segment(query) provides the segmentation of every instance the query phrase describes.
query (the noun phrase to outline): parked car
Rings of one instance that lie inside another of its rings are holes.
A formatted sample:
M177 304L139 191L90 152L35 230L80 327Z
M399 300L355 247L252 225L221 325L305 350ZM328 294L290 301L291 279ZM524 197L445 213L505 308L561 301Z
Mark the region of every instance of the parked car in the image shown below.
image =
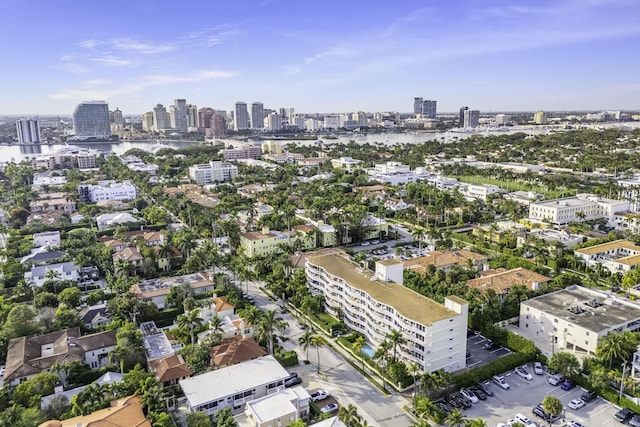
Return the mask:
M543 375L544 372L542 364L539 362L534 362L534 366L533 369L535 374L538 375Z
M291 387L302 383L302 379L300 378L299 377L297 373L293 372L294 373L291 373L288 379L286 379L284 383L285 387Z
M503 376L500 376L496 375L492 377L492 381L497 385L503 389L506 390L510 389L510 385L505 381Z
M453 408L453 407L446 402L444 401L436 401L435 404L441 411L448 414L448 413L452 412Z
M629 421L629 425L633 427L640 427L640 415L638 414L634 414Z
M533 378L532 374L524 367L516 367L515 369L515 373L521 377L527 380L532 380Z
M585 402L581 399L574 399L569 402L568 406L572 409L576 410L582 408L585 404Z
M587 403L597 398L597 392L593 391L586 391L581 395L580 399Z
M537 425L527 417L522 414L519 413L515 415L515 420L523 424L527 427L537 427Z
M576 386L576 382L570 379L568 379L564 381L561 386L561 389L567 391L572 389Z
M537 406L532 409L532 413L537 416L541 418L547 422L549 422L553 423L561 417L561 415L560 414L552 416L545 411L542 404L538 404Z
M317 391L311 394L310 396L312 401L314 402L318 402L325 399L329 397L330 395L327 391L323 390L317 390Z
M566 427L585 427L584 425L577 421L573 420L568 420L566 423Z
M549 384L555 386L559 384L564 380L564 376L562 374L558 373L551 375L548 380Z
M624 408L620 410L614 415L614 419L622 423L626 423L634 414L635 413L631 410L627 408Z
M461 404L464 409L468 409L472 407L472 401L465 396L459 392L453 394L454 398L458 400Z
M485 344L483 348L486 350L491 351L497 350L497 349L501 348L501 345L500 344L496 342L492 342L491 340L488 340Z
M454 408L462 409L464 407L463 406L462 402L457 399L453 396L448 396L444 399L446 403L447 403Z
M482 400L486 400L487 398L487 394L481 389L476 386L472 386L472 387L468 389L475 394L478 399Z
M332 413L338 410L338 404L336 403L331 403L321 408L320 411L323 413Z
M478 398L472 391L465 389L461 389L460 391L461 395L469 400L472 404L474 403L478 403L479 399Z
M477 387L481 390L488 396L493 396L494 394L493 390L492 389L490 381L486 381L482 383L477 383L476 386Z

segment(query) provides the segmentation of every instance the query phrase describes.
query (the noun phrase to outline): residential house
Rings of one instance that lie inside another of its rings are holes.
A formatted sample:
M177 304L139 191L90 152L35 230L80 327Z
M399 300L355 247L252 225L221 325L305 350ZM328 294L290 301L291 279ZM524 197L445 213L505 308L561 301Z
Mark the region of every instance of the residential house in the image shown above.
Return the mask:
M126 212L117 212L115 213L108 213L100 215L96 217L97 226L100 231L105 230L110 228L114 228L118 225L123 224L145 222L141 220Z
M307 420L309 417L310 400L311 396L302 386L291 387L274 394L263 397L247 403L245 411L249 424L253 427L269 427L276 426L287 427L297 420Z
M4 382L12 385L16 385L41 372L48 371L55 363L80 361L92 369L98 368L108 364L108 354L116 345L116 335L117 329L81 336L79 327L72 328L41 335L36 335L10 339L8 346Z
M215 288L215 284L209 278L205 273L193 273L191 274L146 280L131 286L131 290L139 300L146 301L151 301L161 310L166 307L166 298L171 288L175 286L188 285L195 294L211 291Z
M552 280L551 278L521 267L510 270L503 269L489 270L482 272L479 278L468 280L467 286L475 288L484 293L488 289L492 289L502 300L507 295L512 287L518 285L523 286L529 290L538 290L540 286Z
M106 301L94 305L82 308L79 313L79 317L87 329L94 329L100 326L106 325L110 323L111 321L110 315L108 313L108 309Z
M48 279L47 272L52 271L57 280L67 280L77 282L78 280L78 267L72 262L65 262L61 263L44 265L33 265L30 271L24 273L24 278L27 283L33 283L34 286L41 287Z
M472 268L473 270L480 271L484 270L488 264L488 256L463 249L452 251L431 251L424 256L403 262L405 268L416 272L423 275L428 265L434 265L437 270L441 270L448 272L454 265L463 268Z
M113 262L115 266L119 261L127 262L132 265L137 272L141 271L144 266L144 257L139 251L137 247L133 246L129 246L119 251L115 252L112 256Z
M54 398L61 396L65 396L70 403L72 398L87 388L88 385L78 387L64 391L62 383L55 385L53 394L42 397L40 406L41 410L45 410L50 405ZM122 382L123 376L121 373L113 372L108 371L90 384L96 384L102 386L120 383Z
M265 356L269 353L252 338L248 338L239 336L222 339L219 345L210 348L209 353L211 360L211 366L215 369L238 364Z
M63 420L64 421L53 420L43 423L38 427L78 427L82 426L91 427L151 427L151 423L146 418L143 411L143 405L139 396L129 396L111 402L111 406L105 409L101 409L85 416L79 416Z
M607 269L612 273L619 272L623 274L628 271L637 267L640 262L640 247L626 240L618 240L575 250L574 255L583 260L588 267L594 267L601 266Z
M51 231L49 232L35 233L33 236L33 245L35 248L42 247L56 248L60 246L61 242L60 233L59 231Z
M177 384L180 380L188 378L192 375L192 373L181 355L173 354L173 355L153 360L149 362L149 369L154 375L156 379L166 387Z

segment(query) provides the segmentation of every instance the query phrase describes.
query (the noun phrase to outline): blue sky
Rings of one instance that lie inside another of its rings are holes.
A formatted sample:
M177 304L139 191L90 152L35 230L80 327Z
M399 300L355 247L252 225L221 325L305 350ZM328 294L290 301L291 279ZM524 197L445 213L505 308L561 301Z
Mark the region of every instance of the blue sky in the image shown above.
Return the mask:
M640 109L640 2L636 0L398 0L394 1L362 0L313 2L281 0L193 1L136 0L88 1L4 0L0 3L2 52L0 114L70 114L78 101L102 99L127 114L144 113L158 103L169 105L178 97L196 105L231 110L235 101L262 101L266 108L293 107L299 112L384 111L411 112L414 96L437 100L439 112L454 111L464 104L484 112L504 110L557 110Z

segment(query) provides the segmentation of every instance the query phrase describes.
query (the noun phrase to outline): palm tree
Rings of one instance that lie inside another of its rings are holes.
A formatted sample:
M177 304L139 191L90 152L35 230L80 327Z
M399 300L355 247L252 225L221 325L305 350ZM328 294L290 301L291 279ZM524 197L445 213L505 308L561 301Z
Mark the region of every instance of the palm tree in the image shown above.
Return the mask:
M418 377L420 376L420 372L422 372L422 368L418 363L414 362L413 362L409 365L408 370L409 374L412 376L413 380L413 396L411 397L415 398L417 394L418 386Z
M348 427L356 427L360 423L361 419L360 415L358 413L357 408L352 403L347 406L342 406L339 411L338 418Z
M617 333L611 332L602 339L598 347L596 352L604 358L609 360L609 369L611 369L612 363L614 358L620 360L627 360L635 349L635 342L634 338L631 334L623 333Z
M430 420L439 423L442 419L442 414L438 406L436 406L434 402L427 398L423 397L419 398L414 398L413 403L416 413L419 419L426 420Z
M388 339L390 344L393 348L393 361L397 361L397 352L396 354L397 346L398 344L402 344L406 343L406 339L403 337L402 332L396 329L390 329L392 330L388 333L387 338Z
M279 330L283 330L287 327L287 323L282 319L275 317L277 313L276 310L269 310L260 319L257 326L257 333L260 338L266 340L269 354L273 354L274 340L275 333Z
M477 419L470 420L467 425L469 427L488 427L486 421L481 418L477 418Z
M254 326L254 330L259 323L261 318L264 316L264 312L255 306L250 305L238 311L238 313L244 320L246 325Z
M311 339L314 335L312 330L308 329L298 338L298 343L306 352L306 358L307 362L309 360L308 353L309 346L311 345Z
M223 335L222 321L219 316L215 316L210 320L209 327L211 334L214 343L219 344L220 341Z
M389 352L391 345L389 341L386 339L381 342L374 355L373 359L379 361L379 366L381 367L381 371L382 385L384 390L386 390L385 376L387 364L388 362Z
M544 410L550 417L549 422L549 426L551 426L551 419L563 412L563 405L561 401L556 396L552 395L548 395L542 400L542 405Z
M464 427L467 421L467 419L462 410L458 408L454 408L452 412L447 415L444 421L451 427Z
M323 339L320 335L313 335L310 340L310 344L316 347L317 355L317 373L320 373L320 359L319 348L323 346L324 346L325 343Z
M200 309L194 309L178 317L178 323L179 327L189 330L191 339L191 345L195 345L195 329L202 324L203 320L200 316Z
M364 372L364 357L365 355L363 351L362 352L363 348L366 344L364 337L360 335L356 339L352 345L352 349L356 355L360 357L362 362L362 369Z
M419 255L422 255L422 241L425 239L426 235L423 229L419 228L415 228L412 232L412 236L413 240L417 240L419 244Z

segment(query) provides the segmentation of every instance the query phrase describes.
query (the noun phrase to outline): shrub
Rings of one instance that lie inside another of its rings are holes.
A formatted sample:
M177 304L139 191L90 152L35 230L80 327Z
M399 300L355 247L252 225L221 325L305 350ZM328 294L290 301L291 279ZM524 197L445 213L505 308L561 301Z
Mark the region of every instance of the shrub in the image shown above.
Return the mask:
M458 388L464 387L468 387L480 381L488 380L495 375L498 375L529 362L533 359L532 355L521 353L514 353L494 361L487 365L476 368L464 373L453 376L453 381Z
M295 366L297 366L299 362L298 361L297 353L292 350L284 353L280 352L275 355L276 360L285 368Z

